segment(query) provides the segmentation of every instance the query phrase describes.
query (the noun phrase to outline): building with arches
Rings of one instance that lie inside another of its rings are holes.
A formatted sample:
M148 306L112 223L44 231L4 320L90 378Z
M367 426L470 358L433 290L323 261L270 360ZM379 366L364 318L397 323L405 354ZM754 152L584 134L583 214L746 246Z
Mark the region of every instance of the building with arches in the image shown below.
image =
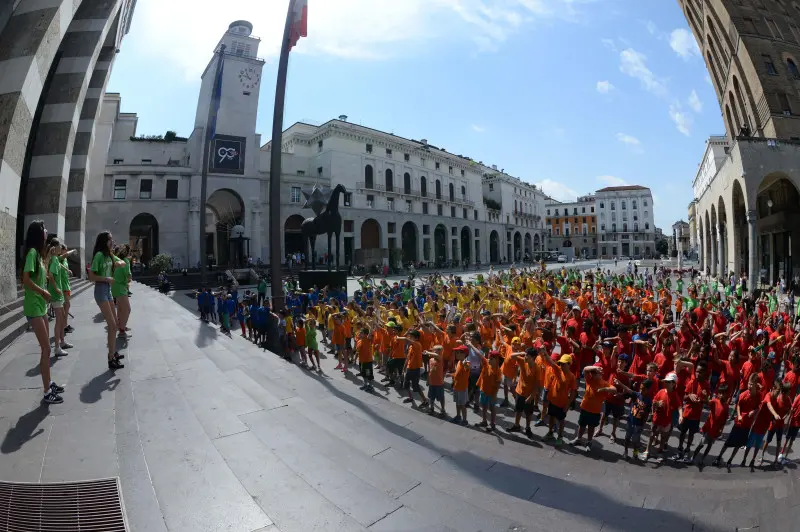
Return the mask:
M792 257L797 257L800 233L796 216L790 214L798 205L800 146L800 45L800 2L784 0L733 1L729 2L688 0L678 1L702 52L718 99L726 132L725 136L712 136L708 139L700 167L694 179L690 221L702 269L713 275L747 275L750 288L762 283L775 284L782 276L788 280L800 273Z
M598 241L596 204L594 195L590 194L578 197L576 202L563 203L559 202L551 202L546 205L546 222L548 234L548 240L547 251L554 251L565 255L569 261L573 258L591 259L598 257Z
M115 57L130 26L136 0L10 0L0 5L0 177L0 306L17 297L17 280L27 224L41 218L51 233L58 234L70 248L79 248L81 258L85 250L86 194L89 169L88 154L96 139L99 109Z

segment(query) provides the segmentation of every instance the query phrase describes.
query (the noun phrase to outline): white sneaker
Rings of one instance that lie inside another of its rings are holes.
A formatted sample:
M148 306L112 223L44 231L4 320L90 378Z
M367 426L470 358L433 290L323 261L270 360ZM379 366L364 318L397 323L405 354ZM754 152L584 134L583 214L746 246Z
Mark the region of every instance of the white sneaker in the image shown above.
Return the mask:
M69 349L74 347L74 345L68 342L63 342L61 345L61 349Z
M60 346L56 346L54 352L55 356L64 356L68 354L67 352L63 350Z

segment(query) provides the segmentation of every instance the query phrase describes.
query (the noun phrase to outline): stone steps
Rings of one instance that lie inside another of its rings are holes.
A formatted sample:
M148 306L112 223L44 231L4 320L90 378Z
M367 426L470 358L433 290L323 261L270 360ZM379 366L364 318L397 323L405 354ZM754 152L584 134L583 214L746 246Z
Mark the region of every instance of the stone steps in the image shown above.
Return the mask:
M28 324L23 312L24 293L23 289L18 289L18 296L15 300L4 306L0 307L0 355L7 348L20 336L29 330ZM71 279L71 297L74 298L93 286L93 283L83 279Z

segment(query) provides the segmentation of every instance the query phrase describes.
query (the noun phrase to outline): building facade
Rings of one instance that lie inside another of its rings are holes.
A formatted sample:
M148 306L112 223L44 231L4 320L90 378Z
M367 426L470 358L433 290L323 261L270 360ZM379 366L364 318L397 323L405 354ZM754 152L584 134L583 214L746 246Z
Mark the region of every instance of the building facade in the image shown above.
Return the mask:
M13 0L0 6L0 156L0 305L12 300L17 296L16 285L27 225L34 220L43 220L49 232L60 236L70 248L78 248L83 256L85 247L86 189L89 167L88 154L95 140L98 113L115 57L130 26L136 0Z
M737 2L678 0L702 52L717 95L727 134L724 141L718 137L710 137L694 186L696 226L699 255L703 269L711 275L747 274L751 288L761 283L773 284L783 277L787 279L800 274L793 260L799 251L800 228L795 213L800 200L800 177L796 168L800 155L800 73L797 66L800 55L800 5L796 2L769 0Z
M672 225L672 234L669 240L670 252L670 256L675 255L680 258L683 258L688 256L690 248L690 233L689 224L682 220L680 220Z
M537 187L495 168L437 147L425 140L413 140L348 122L345 115L320 125L297 123L285 130L282 137L281 214L282 256L305 251L300 225L314 213L304 208L304 194L312 189L343 185L346 191L338 199L343 222L340 259L343 264L392 264L415 262L459 265L531 259L545 247L544 204L547 198ZM87 201L87 233L91 235L110 228L118 242L131 242L146 262L159 252L172 255L176 265L194 267L200 264L200 192L207 114L218 63L215 55L204 72L193 131L185 139L172 132L155 138L136 136L137 115L120 111L120 94L107 94L103 102L93 154ZM235 21L220 40L217 51L224 45L222 95L209 165L205 236L211 261L221 264L241 262L248 256L268 262L268 197L271 142L262 146L255 130L262 62L257 56L259 40L251 36L252 26L245 21ZM316 239L315 252L320 259L329 251L325 235Z
M603 258L625 257L638 258L649 258L655 255L655 230L652 193L649 188L637 185L607 187L596 191L595 200L597 208L599 229L598 236L599 255Z
M582 197L578 197L576 202L565 203L559 202L551 202L546 205L546 219L548 234L548 243L547 250L557 252L566 256L568 260L575 258L585 259L598 257L597 234L597 217L595 196L591 194Z

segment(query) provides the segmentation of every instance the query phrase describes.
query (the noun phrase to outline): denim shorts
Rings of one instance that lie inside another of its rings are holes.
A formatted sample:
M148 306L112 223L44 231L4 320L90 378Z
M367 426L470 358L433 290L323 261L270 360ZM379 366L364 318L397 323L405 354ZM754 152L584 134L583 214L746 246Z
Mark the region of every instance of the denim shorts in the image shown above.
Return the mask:
M94 297L95 301L99 304L104 302L113 300L111 293L111 289L110 284L102 282L96 282L94 289Z

